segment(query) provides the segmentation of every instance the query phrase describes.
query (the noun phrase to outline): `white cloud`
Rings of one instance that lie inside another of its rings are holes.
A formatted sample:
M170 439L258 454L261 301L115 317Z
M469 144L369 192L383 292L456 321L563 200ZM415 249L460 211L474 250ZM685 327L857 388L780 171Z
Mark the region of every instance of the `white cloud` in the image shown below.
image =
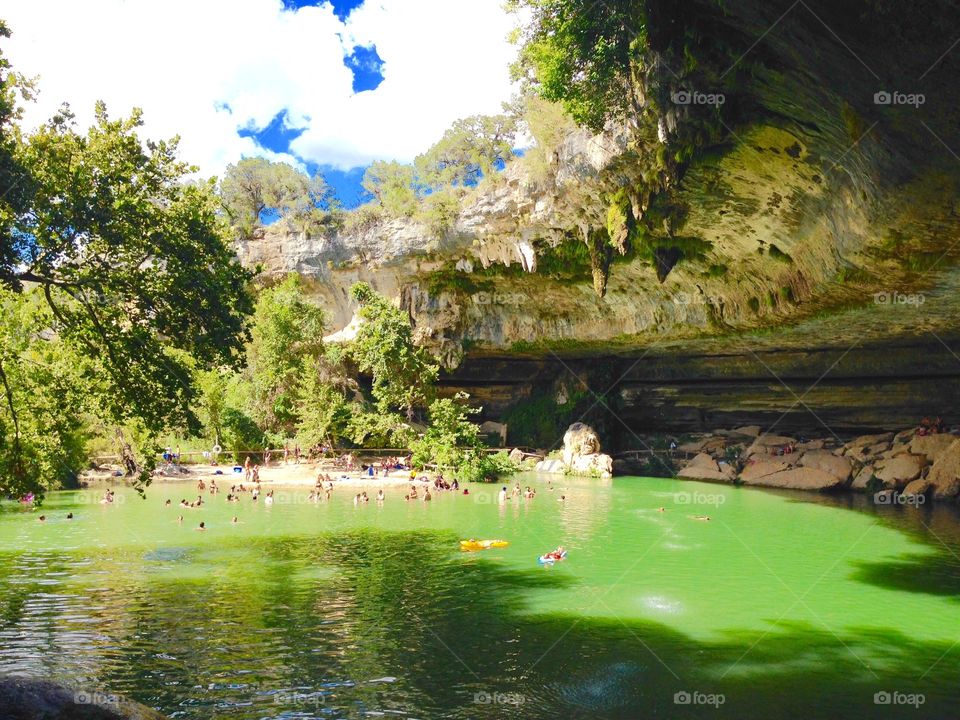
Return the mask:
M280 0L84 0L6 0L2 14L15 35L2 48L18 72L39 77L40 101L28 109L26 125L35 125L51 115L60 102L69 102L82 125L90 124L94 102L103 98L113 116L127 114L134 105L144 108L147 138L180 135L182 158L201 166L203 174L215 174L244 155L268 155L252 139L239 137L236 130L251 123L261 128L285 108L294 126L308 128L291 149L308 160L349 169L378 158L409 160L436 141L453 120L472 114L497 112L511 93L507 66L516 54L505 38L514 21L501 8L501 0L368 0L342 24L329 5L285 11ZM351 71L343 65L344 48L374 44L384 63L384 80L376 90L353 94Z

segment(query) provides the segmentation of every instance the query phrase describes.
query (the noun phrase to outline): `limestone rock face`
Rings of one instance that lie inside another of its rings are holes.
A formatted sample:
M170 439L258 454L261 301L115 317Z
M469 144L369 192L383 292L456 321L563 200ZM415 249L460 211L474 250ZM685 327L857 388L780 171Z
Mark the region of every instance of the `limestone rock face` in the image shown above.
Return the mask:
M758 460L747 465L740 474L740 480L746 484L759 484L758 481L767 476L789 469L790 466L786 463L772 460Z

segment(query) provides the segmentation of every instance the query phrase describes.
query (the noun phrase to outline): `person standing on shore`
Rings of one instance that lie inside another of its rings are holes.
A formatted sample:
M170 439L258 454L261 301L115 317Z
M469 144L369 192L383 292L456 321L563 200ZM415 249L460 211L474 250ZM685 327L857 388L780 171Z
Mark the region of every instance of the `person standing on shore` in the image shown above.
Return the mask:
M249 481L251 474L251 461L249 453L245 459L244 466L244 481Z

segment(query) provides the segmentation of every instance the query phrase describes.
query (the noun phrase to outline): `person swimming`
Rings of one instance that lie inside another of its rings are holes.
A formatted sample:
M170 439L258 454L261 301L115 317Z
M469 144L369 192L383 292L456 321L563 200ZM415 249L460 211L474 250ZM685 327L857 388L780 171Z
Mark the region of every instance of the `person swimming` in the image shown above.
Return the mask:
M177 522L182 524L184 517L183 519L183 515L179 515L178 518Z
M273 494L273 490L272 490L267 493L267 494L265 498L265 504L268 505L272 505L274 501Z
M432 496L428 487L427 489L426 487L425 492L423 498L423 502L427 502L432 501Z
M164 504L165 507L167 507L171 506L171 499L167 499Z
M206 530L205 523L206 522L201 521L197 529L199 531L204 531Z
M506 500L507 496L507 490L506 486L502 486L501 490L498 495L498 504L504 504Z
M657 512L665 512L666 510L666 508L664 507L659 507L657 510Z
M558 502L564 503L566 499L565 495L561 495L559 499L558 498Z
M384 492L382 488L378 491L377 500L379 502L383 502L385 498Z
M693 519L703 521L710 521L711 517L710 516L702 515L699 515L695 516L689 516Z
M237 516L234 516L231 521L232 524L236 524L239 522Z
M71 520L75 517L74 516L72 512L71 512L67 514L66 519Z
M45 522L46 520L46 516L44 515L40 515L38 519L39 522Z

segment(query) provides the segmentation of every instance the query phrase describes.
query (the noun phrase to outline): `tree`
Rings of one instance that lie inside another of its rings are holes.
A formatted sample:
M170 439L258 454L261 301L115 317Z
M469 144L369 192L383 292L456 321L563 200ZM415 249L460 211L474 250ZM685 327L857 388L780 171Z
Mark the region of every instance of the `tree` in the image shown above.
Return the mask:
M333 192L319 172L311 177L283 162L273 162L263 158L246 158L227 167L220 185L220 193L224 207L235 230L243 237L250 237L256 229L262 225L265 214L272 211L296 229L307 231L325 219L324 210L329 208Z
M464 186L474 184L483 176L488 176L499 166L509 161L513 156L513 143L517 129L517 119L510 115L499 115L493 116L477 115L456 121L445 133L441 140L424 153L415 159L415 166L421 182L433 188L448 186Z
M364 189L372 195L388 214L394 217L410 217L416 212L418 200L415 184L415 172L413 166L396 162L376 161L366 169L362 182Z
M323 309L311 302L304 294L302 282L299 275L291 274L280 285L264 290L257 299L249 355L249 366L252 383L252 415L266 431L293 434L298 422L297 408L300 396L300 385L306 368L315 363L322 353L325 316Z
M398 410L404 413L409 421L413 420L415 407L427 403L440 368L424 349L414 344L410 316L390 303L367 284L360 282L351 287L351 295L360 305L359 316L362 322L351 345L350 352L361 372L369 372L372 377L372 392L380 412Z
M610 3L597 3L590 0L508 0L508 10L526 13L530 22L517 33L521 48L513 70L514 78L534 86L544 99L560 102L578 123L600 132L609 116L626 116L634 100L630 66L647 44L647 2L640 0Z
M92 410L85 377L90 364L69 346L44 332L50 319L43 297L38 291L19 294L0 287L0 367L4 368L0 385L5 401L0 407L0 493L19 495L32 491L41 495L44 489L73 479L84 464L88 425L85 415Z

